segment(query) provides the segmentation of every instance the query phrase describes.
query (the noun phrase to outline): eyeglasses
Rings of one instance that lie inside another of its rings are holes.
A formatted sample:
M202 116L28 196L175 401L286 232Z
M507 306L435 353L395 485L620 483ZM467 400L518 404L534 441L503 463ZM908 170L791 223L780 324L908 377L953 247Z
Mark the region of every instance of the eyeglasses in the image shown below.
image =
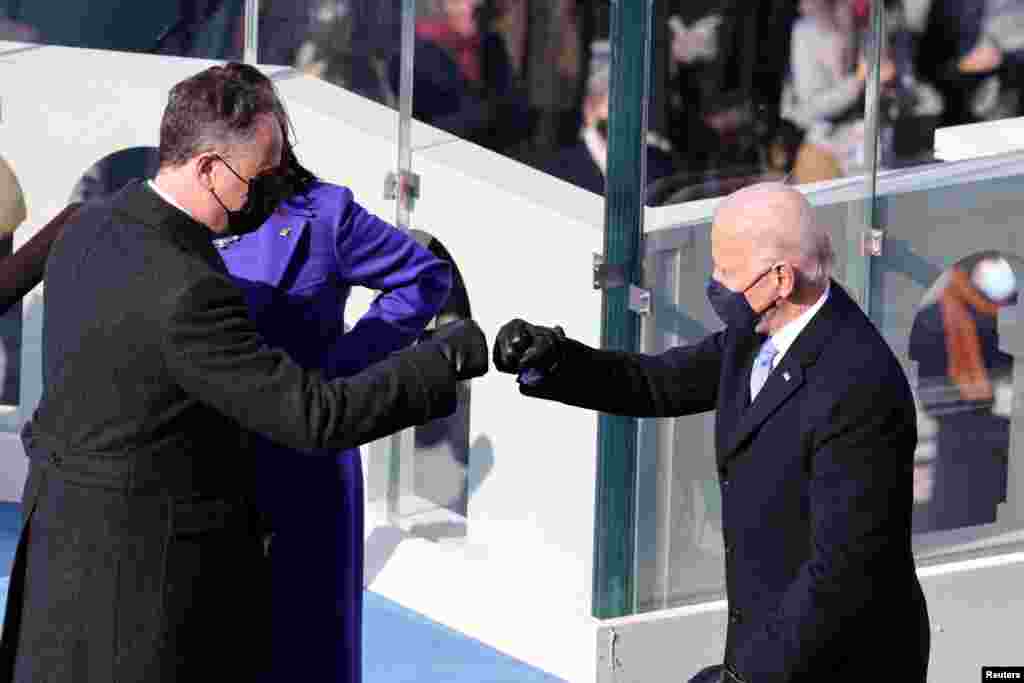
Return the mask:
M253 176L248 180L244 179L221 155L215 155L215 157L223 163L237 178L248 186L255 182L265 181L273 176L276 169L271 169L255 176Z

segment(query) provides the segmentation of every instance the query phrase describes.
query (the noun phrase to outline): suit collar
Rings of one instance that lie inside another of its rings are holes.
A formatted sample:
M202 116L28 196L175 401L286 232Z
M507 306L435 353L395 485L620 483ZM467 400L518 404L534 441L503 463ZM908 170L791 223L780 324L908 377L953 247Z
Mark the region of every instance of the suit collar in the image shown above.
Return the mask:
M756 399L744 410L736 410L735 406L747 403L739 398L731 398L734 409L719 417L729 429L722 440L717 454L719 463L723 464L736 455L740 448L751 438L758 428L798 390L805 384L807 371L816 363L822 352L846 318L857 305L836 282L831 281L829 299L797 337L785 356L768 378ZM731 383L730 392L733 397L745 397L747 389L745 382L739 380L750 376L744 372L736 371L734 375L737 379ZM736 353L734 367L746 368L750 357L750 348L756 348L756 344L751 340L745 354ZM756 336L751 335L751 339L756 340Z
M140 180L131 183L115 195L111 202L113 211L167 235L171 240L190 253L200 254L220 270L224 269L222 261L211 243L212 231L205 225L197 221L159 196L145 181Z

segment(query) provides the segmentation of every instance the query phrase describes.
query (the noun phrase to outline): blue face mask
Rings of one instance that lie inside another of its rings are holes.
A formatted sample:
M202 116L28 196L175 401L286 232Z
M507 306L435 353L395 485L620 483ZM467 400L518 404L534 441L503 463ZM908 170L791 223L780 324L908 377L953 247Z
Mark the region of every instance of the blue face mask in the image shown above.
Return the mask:
M746 330L753 329L762 315L768 310L757 312L753 309L745 296L745 292L755 286L762 278L773 270L774 266L757 277L746 289L739 291L730 290L712 276L708 280L706 289L708 301L721 320L729 327L739 330Z

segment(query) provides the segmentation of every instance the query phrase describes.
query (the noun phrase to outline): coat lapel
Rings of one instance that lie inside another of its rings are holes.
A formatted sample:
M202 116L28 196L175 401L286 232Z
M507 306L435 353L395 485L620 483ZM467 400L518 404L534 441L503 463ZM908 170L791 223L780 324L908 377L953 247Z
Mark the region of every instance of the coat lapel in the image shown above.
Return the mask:
M723 364L724 375L720 385L720 398L716 412L716 453L722 453L730 446L733 429L747 407L748 394L745 388L749 385L749 371L761 339L760 335L751 333L744 335L733 335L730 341L731 347L727 347L725 357L735 360Z
M721 465L736 456L738 452L754 435L767 419L788 401L805 385L807 369L814 364L830 339L839 327L850 306L857 306L836 282L832 280L828 301L798 336L781 361L769 377L755 400L743 411L731 413L732 419L723 423L723 448L718 448L718 460ZM737 381L733 393L738 396L747 397L748 388ZM749 371L750 359L748 352L745 365L737 361L734 365ZM748 372L739 372L740 377L749 377Z
M266 223L253 233L236 238L215 240L216 245L225 261L229 264L232 275L244 279L261 282L274 286L280 285L298 245L308 229L309 218L301 215L297 216L291 213L275 213Z
M226 272L225 265L211 243L211 239L214 235L207 226L196 221L187 214L168 203L149 187L146 181L140 180L128 184L111 199L111 207L113 212L129 218L159 231L188 253L199 255L218 271Z

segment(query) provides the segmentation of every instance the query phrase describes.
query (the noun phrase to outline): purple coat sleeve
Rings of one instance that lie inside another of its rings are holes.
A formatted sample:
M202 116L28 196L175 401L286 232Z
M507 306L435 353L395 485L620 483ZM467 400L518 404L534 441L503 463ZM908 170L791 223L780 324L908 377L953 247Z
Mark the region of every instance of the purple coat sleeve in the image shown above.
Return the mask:
M348 375L367 367L415 340L447 300L452 284L452 265L437 258L407 234L370 213L353 200L351 191L345 188L340 199L341 210L334 228L335 257L339 279L349 285L358 285L381 291L367 312L349 332L341 336L329 352L325 370L329 376Z

